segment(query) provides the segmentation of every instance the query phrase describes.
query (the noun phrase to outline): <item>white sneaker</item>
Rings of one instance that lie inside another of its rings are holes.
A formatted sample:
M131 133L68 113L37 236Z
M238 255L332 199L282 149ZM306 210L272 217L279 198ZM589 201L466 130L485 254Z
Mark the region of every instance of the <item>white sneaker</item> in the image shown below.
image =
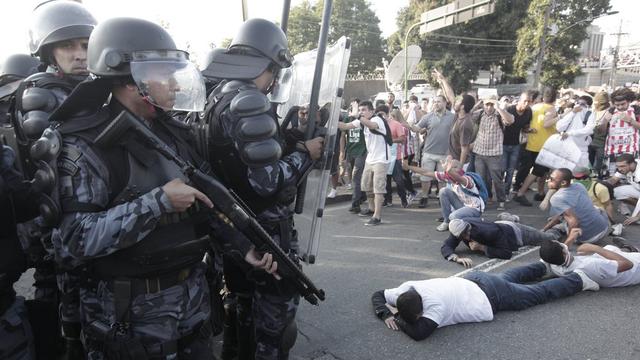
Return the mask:
M349 183L346 185L346 189L349 190L353 189L352 188L352 184L350 183Z
M442 232L448 231L449 227L448 229L449 223L447 222L442 222L436 229L437 231Z
M519 216L511 214L512 213L506 212L502 212L497 215L497 220L506 221L510 221L515 223L519 223L521 221L520 220Z
M619 224L612 225L611 228L612 228L611 235L616 236L620 236L622 233L624 227L623 224L619 223Z
M331 199L336 197L337 193L336 189L332 188L330 192L328 193L327 198L331 198Z
M600 287L596 282L591 279L581 270L574 270L574 273L578 274L580 277L582 281L582 291L597 291L601 288Z

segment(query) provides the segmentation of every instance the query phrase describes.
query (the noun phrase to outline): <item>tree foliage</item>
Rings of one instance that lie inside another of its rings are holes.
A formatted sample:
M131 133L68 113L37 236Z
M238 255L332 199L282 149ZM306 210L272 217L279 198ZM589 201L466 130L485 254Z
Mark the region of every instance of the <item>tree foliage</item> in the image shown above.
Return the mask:
M334 0L329 33L329 42L334 42L343 36L349 36L352 46L348 72L352 73L373 71L377 66L381 66L381 60L385 53L379 25L379 20L366 0ZM288 37L291 50L293 54L312 49L317 47L324 2L322 1L312 4L307 0L292 8L289 16Z
M518 32L517 52L514 58L515 73L519 76L526 76L528 70L534 66L540 47L540 40L543 33L545 10L551 5L549 24L558 30L555 34L547 30L546 44L540 80L542 84L558 88L571 84L576 77L582 73L577 61L579 54L579 46L587 37L586 27L591 23L590 19L600 16L609 11L611 7L608 0L532 0L528 10L529 15L523 26Z
M495 11L491 14L462 23L449 26L425 35L420 35L418 29L412 30L408 38L408 44L418 44L422 49L424 55L419 67L429 77L431 68L438 68L448 78L456 92L468 89L471 81L477 78L478 71L482 69L489 70L491 66L499 66L505 74L511 73L515 51L516 32L522 26L530 0L495 0ZM420 21L420 15L424 12L447 4L452 0L410 0L409 6L400 10L396 19L399 30L388 38L388 46L390 55L394 55L403 48L405 35L410 26ZM473 39L460 39L460 37L505 40L507 41L489 41ZM505 76L504 81L514 80Z

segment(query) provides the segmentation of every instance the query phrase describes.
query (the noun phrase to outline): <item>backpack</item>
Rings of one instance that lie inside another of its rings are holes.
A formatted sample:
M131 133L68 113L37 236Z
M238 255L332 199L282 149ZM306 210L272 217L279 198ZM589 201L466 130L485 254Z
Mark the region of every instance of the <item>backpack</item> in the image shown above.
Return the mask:
M379 131L376 129L370 129L370 132L384 137L385 141L386 142L388 146L392 146L393 142L393 140L390 128L387 122L382 116L378 115L375 116L379 117L383 122L385 127L386 133L384 134Z
M465 172L464 176L465 175L471 177L476 186L478 190L478 194L474 193L469 189L463 186L462 187L463 192L468 195L476 197L480 197L486 205L488 200L488 191L483 179L478 173L472 172Z
M599 184L606 187L609 193L610 199L610 200L614 200L614 186L608 182L606 181L597 179L593 181L597 183L596 184L593 188L593 196L597 198L596 192L596 188L598 184Z

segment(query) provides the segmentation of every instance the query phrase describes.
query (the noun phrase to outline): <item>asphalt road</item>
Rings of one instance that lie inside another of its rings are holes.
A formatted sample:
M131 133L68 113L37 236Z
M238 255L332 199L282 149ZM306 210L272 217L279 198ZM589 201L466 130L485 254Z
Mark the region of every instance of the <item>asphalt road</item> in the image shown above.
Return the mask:
M520 359L640 359L640 287L605 289L595 293L589 292L521 311L498 313L492 322L454 325L439 329L428 339L417 343L402 333L389 330L373 313L370 298L373 291L397 286L404 281L450 276L465 270L462 266L444 260L440 254L440 247L447 234L436 231L439 208L433 199L426 209L391 207L383 210L383 224L373 227L363 225L368 219L347 213L348 202L335 202L326 208L319 256L316 264L305 268L306 273L327 293L327 299L316 307L302 300L297 317L299 333L291 358L296 360L433 359ZM545 216L538 208L525 208L507 202L507 210L520 215L522 222L540 227L544 224ZM32 271L28 271L15 286L19 294L32 297ZM513 261L503 263L491 271L502 271L506 268L538 260L536 250ZM626 228L623 235L640 245L640 225ZM463 251L458 251L472 257L475 266L481 266L489 259ZM485 214L485 218L495 220L495 204Z
M425 209L392 207L383 209L383 225L372 227L362 225L367 219L347 213L347 203L330 205L325 211L322 240L317 264L305 268L311 278L327 292L327 300L316 307L302 301L297 318L299 330L298 341L292 352L295 359L522 359L640 359L640 314L638 310L640 287L605 289L595 293L587 292L519 312L499 312L492 322L455 325L439 329L426 340L417 343L402 333L389 330L373 313L370 298L373 291L397 286L404 281L450 276L465 270L460 265L445 261L440 254L440 245L447 235L436 231L439 209L435 200ZM507 210L520 215L522 222L540 227L544 224L545 216L538 208L525 208L508 202ZM504 263L492 271L497 271L538 260L536 250L515 260ZM640 225L625 229L624 235L631 239L640 239ZM489 259L470 253L476 266ZM494 220L497 212L489 209L484 218Z

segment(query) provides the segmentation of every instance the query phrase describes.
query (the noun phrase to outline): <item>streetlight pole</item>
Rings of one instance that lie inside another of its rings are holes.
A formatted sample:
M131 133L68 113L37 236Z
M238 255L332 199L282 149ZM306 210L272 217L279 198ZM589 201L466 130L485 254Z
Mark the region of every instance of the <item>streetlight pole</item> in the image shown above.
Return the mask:
M405 50L404 59L404 97L403 101L408 99L408 38L411 31L418 26L423 24L427 22L426 19L425 21L421 21L414 24L410 26L406 33L404 41L404 52Z
M547 30L551 11L555 4L555 0L551 0L545 11L545 15L544 19L542 32L539 43L539 50L538 55L536 61L536 66L534 76L533 84L533 88L538 88L544 55L545 51L546 43Z

